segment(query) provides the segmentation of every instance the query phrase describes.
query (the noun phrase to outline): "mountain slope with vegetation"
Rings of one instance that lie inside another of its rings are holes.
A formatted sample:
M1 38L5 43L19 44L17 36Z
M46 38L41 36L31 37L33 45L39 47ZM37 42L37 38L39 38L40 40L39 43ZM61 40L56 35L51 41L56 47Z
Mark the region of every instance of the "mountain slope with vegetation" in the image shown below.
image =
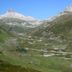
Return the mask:
M51 21L47 20L41 21L41 25L39 21L39 25L35 24L36 23L33 19L33 22L31 21L19 18L13 16L9 18L9 15L2 17L1 16L0 23L0 71L3 72L11 72L11 70L16 72L20 71L18 72L72 72L72 12L66 11L65 11L60 14L54 17L53 18ZM18 14L17 16L22 16ZM34 25L33 23L34 21Z

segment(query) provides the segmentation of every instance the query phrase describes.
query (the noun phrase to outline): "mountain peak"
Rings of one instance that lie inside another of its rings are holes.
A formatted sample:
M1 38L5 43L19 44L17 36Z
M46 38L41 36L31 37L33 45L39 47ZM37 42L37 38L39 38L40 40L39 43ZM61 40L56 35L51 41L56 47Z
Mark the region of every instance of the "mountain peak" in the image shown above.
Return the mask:
M70 12L72 12L72 4L68 6L65 10L65 11Z
M3 15L7 17L11 17L15 16L15 12L16 13L14 9L10 9Z
M16 18L28 21L31 21L36 20L36 19L30 16L25 16L22 14L17 12L13 9L9 9L8 11L1 15L0 14L0 18Z
M15 10L11 8L6 12L15 12Z

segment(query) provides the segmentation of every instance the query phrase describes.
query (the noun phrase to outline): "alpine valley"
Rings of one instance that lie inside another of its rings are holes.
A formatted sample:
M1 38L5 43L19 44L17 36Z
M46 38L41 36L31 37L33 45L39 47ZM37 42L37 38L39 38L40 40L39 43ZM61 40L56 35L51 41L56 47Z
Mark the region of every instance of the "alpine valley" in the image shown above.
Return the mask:
M61 12L57 15L49 18L45 20L38 20L30 16L25 16L19 13L12 9L10 9L5 13L1 15L0 16L0 72L72 72L72 5L68 6L63 12Z

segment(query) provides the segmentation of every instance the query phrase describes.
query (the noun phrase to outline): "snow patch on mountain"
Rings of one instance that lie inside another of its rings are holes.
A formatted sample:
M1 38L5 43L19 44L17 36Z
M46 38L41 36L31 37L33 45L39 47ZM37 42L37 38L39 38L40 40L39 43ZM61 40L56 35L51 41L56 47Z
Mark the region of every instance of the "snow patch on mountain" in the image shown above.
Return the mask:
M72 13L72 4L70 5L66 8L65 9L63 12L61 12L55 16L50 17L49 16L47 20L50 21L52 21L56 19L56 18L66 14Z
M65 11L70 12L72 12L72 4L68 6L65 10Z
M22 20L26 21L25 22L21 24L25 25L28 24L26 23L33 25L34 27L40 25L42 22L41 21L34 18L30 16L25 16L20 13L17 12L12 9L9 9L7 12L1 15L0 14L0 19L4 19L6 18L11 19L9 18L14 18ZM6 23L12 25L14 23L9 22L11 23ZM17 24L16 22L15 24ZM5 22L6 22L7 21L5 21ZM4 20L3 20L3 21L4 21Z
M4 17L11 18L16 18L21 19L27 21L32 21L36 19L30 16L25 16L21 14L16 12L13 10L8 10L5 14L1 15L0 14L0 18L6 18Z

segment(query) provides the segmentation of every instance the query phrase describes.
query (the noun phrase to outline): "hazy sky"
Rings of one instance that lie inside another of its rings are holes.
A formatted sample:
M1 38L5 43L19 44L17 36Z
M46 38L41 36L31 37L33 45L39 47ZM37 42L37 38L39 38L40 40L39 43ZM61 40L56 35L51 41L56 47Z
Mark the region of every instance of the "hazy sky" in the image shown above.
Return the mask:
M11 8L17 11L18 12L19 12L27 16L32 16L38 19L45 19L49 17L49 16L53 16L60 12L64 10L65 8L66 7L72 3L72 0L0 0L0 14L4 13L6 11Z

